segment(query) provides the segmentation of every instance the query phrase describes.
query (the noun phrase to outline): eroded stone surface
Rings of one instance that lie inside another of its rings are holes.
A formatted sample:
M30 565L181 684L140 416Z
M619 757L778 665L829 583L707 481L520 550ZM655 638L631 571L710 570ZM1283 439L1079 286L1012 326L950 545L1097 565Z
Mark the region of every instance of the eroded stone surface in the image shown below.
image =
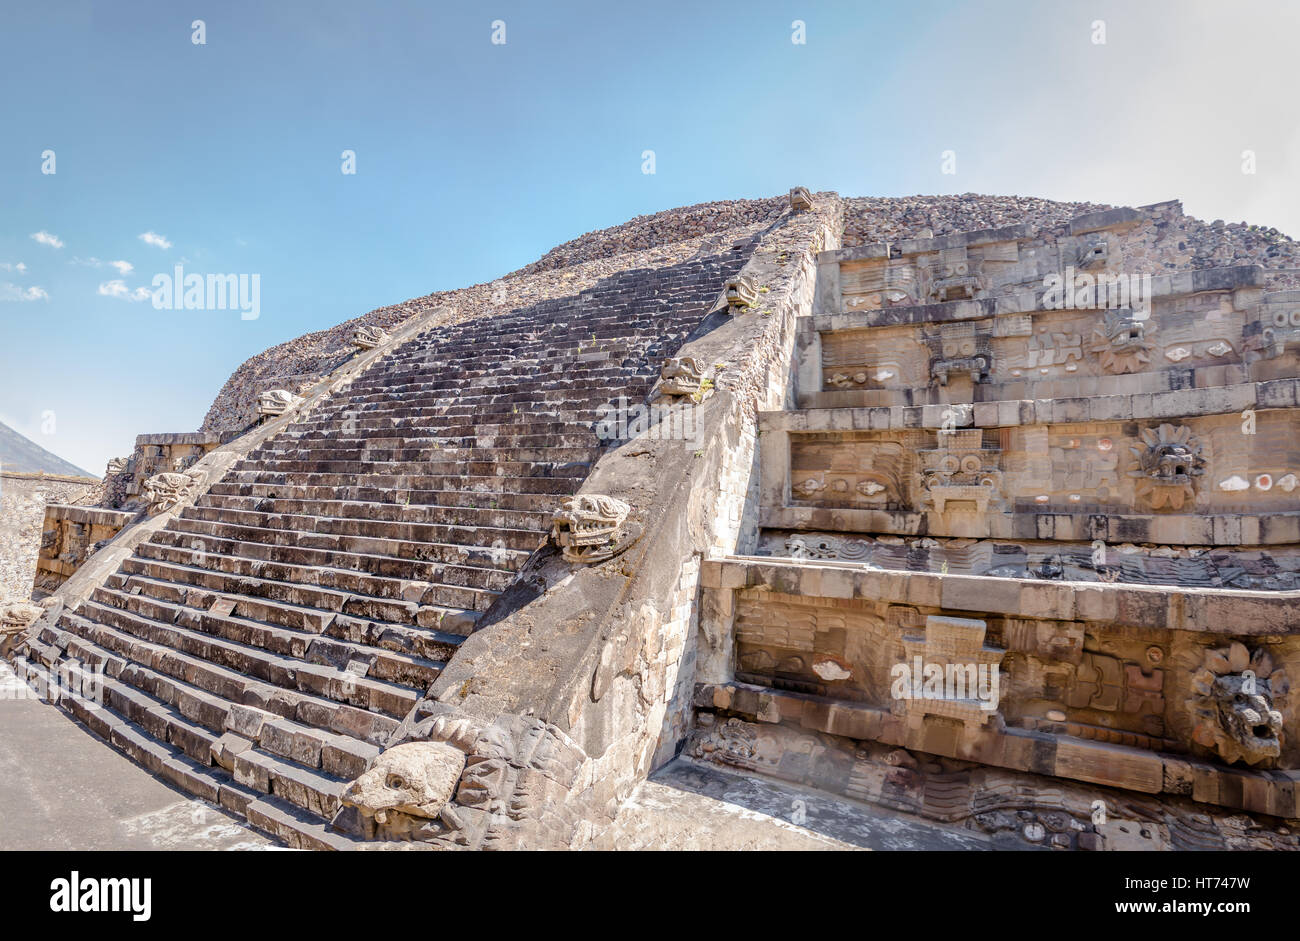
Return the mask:
M1128 209L976 197L849 201L796 188L788 197L650 217L580 239L500 281L400 305L264 354L240 368L197 436L160 436L113 470L105 499L125 508L139 495L155 514L112 543L113 568L40 625L16 662L24 678L72 660L105 665L105 708L63 707L152 771L218 800L291 845L342 848L376 840L445 848L592 847L649 773L685 745L696 759L964 827L980 839L1073 849L1213 845L1289 847L1300 757L1288 680L1300 658L1293 592L1300 572L1300 513L1294 509L1300 344L1289 242L1196 224L1175 203ZM674 435L661 416L626 433L597 433L601 416L664 397L691 433ZM1120 306L1063 300L1058 283L1113 286L1134 273L1152 282ZM1104 830L1085 809L1094 792L1126 794L1135 829ZM971 673L961 694L926 696L927 667ZM259 396L268 403L262 438L249 431Z

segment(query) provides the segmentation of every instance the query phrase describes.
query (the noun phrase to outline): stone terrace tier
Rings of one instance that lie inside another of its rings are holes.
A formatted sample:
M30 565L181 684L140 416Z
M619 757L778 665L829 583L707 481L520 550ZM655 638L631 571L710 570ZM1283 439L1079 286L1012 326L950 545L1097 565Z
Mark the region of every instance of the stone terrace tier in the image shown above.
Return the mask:
M705 565L695 706L702 734L696 754L763 773L801 761L799 735L835 736L845 755L864 742L1010 770L1211 803L1289 818L1298 814L1300 630L1294 613L1300 568L1300 292L1265 293L1263 268L1248 266L1179 271L1148 255L1150 219L1142 210L1113 210L1076 219L1065 233L1033 233L1021 226L819 254L814 313L800 322L788 407L760 413L758 533L739 553ZM763 725L781 726L792 751L783 754ZM1116 279L1128 294L1113 304Z
M199 795L227 806L297 846L342 846L352 839L326 829L344 785L359 775L533 551L545 542L555 508L577 490L603 446L592 428L600 408L619 399L644 400L663 364L696 328L750 253L748 244L666 268L626 271L574 296L426 332L382 358L344 389L254 451L139 548L90 598L30 641L29 657L48 666L73 660L106 667L104 709L64 702L88 726L151 769Z

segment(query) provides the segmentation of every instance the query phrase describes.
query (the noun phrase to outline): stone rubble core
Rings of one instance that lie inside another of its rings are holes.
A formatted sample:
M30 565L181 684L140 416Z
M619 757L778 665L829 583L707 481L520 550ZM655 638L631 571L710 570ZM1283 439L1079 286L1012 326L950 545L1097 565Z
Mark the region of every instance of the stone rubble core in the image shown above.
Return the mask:
M0 644L27 630L44 612L43 608L22 598L6 598L0 602Z
M104 709L67 698L59 705L144 766L296 847L525 848L592 846L645 775L678 754L1038 846L1088 850L1143 845L1296 848L1300 743L1294 734L1300 564L1299 441L1300 293L1287 270L1295 245L1279 236L1189 221L1175 202L1132 210L994 196L846 200L794 189L788 198L690 208L582 237L507 279L455 293L465 310L412 301L274 350L240 367L197 436L145 436L104 487L114 511L147 510L75 563L80 536L55 535L64 580L9 653L25 679L67 662L104 665ZM998 679L997 698L897 695L893 668L916 662ZM612 408L662 401L694 413L689 441L640 426L614 441L595 430ZM1094 279L1150 275L1120 307L1055 302L1044 285L1070 272ZM256 425L248 403L277 389L285 410ZM1127 824L1097 822L1096 799ZM347 349L362 330L377 344Z

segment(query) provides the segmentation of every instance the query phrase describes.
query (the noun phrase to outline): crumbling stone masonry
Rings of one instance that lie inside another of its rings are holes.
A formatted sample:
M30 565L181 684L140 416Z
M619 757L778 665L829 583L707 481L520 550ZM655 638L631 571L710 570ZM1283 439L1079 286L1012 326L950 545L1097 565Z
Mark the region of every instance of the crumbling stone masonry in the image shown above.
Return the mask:
M203 434L148 442L112 472L108 501L136 515L91 555L63 528L121 522L59 509L49 569L63 578L41 610L12 609L11 656L23 676L70 661L105 666L105 709L66 699L62 707L148 768L298 847L542 848L595 846L644 776L677 755L963 826L1000 840L1069 849L1295 847L1300 756L1290 679L1300 667L1295 595L1300 588L1299 315L1289 239L1189 220L1175 202L1132 209L1009 198L849 200L796 187L786 198L650 217L564 245L535 266L462 296L466 309L411 302L257 359L221 394ZM957 695L928 695L929 668L972 679Z

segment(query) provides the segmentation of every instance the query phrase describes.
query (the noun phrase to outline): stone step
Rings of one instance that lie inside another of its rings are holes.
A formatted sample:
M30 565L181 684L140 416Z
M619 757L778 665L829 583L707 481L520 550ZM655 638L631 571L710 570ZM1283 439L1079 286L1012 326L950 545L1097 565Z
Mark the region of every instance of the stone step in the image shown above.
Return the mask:
M99 621L128 630L138 626L154 632L148 639L231 666L230 660L249 660L249 665L235 667L243 672L269 680L267 672L282 666L278 661L290 659L352 672L349 666L356 665L355 675L425 689L436 679L457 644L448 636L441 645L428 644L424 652L440 657L435 660L398 650L376 647L328 636L322 636L231 615L220 616L179 603L166 602L144 593L132 594L101 585L79 613ZM102 609L110 607L155 623L151 625L123 624L116 614ZM191 648L204 646L195 632L213 639L213 643L227 646L212 656Z
M450 437L467 436L501 439L522 434L532 436L555 435L561 436L583 434L583 429L575 429L573 420L540 421L514 415L517 420L493 423L474 420L472 415L427 429L413 428L410 433L401 435L381 434L345 434L340 430L321 430L299 431L297 425L275 436L277 441L291 440L307 446L308 442L336 443L341 446L384 447L410 446L423 442L438 443Z
M392 450L316 449L287 448L282 450L269 450L247 457L246 461L260 465L291 464L298 469L310 470L316 467L336 467L342 463L364 467L423 468L433 463L440 464L501 466L512 463L535 464L549 467L568 465L591 465L600 455L600 445L592 444L581 448L498 448L438 446Z
M530 493L572 495L581 483L581 479L573 477L515 477L503 475L415 475L369 474L359 481L356 475L316 472L297 473L292 480L287 473L248 468L235 468L223 478L225 483L241 485L248 484L279 486L358 487L383 490L436 491L449 490L462 492L488 494L505 492L519 494Z
M593 429L570 429L570 433L539 434L522 423L504 434L481 433L466 425L458 425L455 434L439 428L434 435L359 438L317 433L314 437L278 436L262 448L249 453L248 460L270 457L306 460L357 459L379 461L427 460L432 455L454 454L462 459L542 460L573 459L564 452L590 452L601 445ZM541 458L522 457L526 453L542 454Z
M108 605L86 601L75 616L95 625L94 633L78 632L80 636L134 659L139 651L147 649L155 651L154 663L182 658L185 663L194 665L194 676L187 670L171 674L210 688L197 678L202 674L215 688L209 690L233 703L244 700L219 693L231 682L260 681L283 690L376 711L401 719L419 698L424 688L358 675L328 665L276 656L251 645L239 644L174 625L169 625ZM424 669L425 676L438 671Z
M288 474L319 473L332 473L352 475L359 483L377 475L408 475L449 476L458 473L467 476L539 476L585 478L589 472L592 461L556 462L511 461L507 462L481 461L433 461L375 462L356 460L322 461L292 461L268 459L261 461L241 462L240 469L254 468L264 472L280 472Z
M650 374L651 363L640 350L622 349L595 352L599 359L583 361L585 354L565 356L544 360L528 355L483 364L478 367L418 368L386 371L382 376L386 384L351 385L347 396L355 401L369 397L375 399L469 389L499 387L504 389L571 388L589 384L618 384L638 374Z
M212 665L160 645L150 644L125 633L65 611L57 628L44 627L31 645L34 657L51 667L64 655L90 665L104 664L105 674L168 704L187 718L218 734L227 728L227 723L249 716L276 716L382 747L401 719L383 712L283 688Z
M443 583L501 591L513 580L516 571L509 564L513 559L521 562L526 556L516 552L512 557L496 559L502 564L496 567L396 558L384 555L369 555L343 552L336 549L315 549L297 545L274 545L164 530L152 535L144 545L152 546L148 556L166 561L202 563L205 554L241 559L251 563L272 563L348 570L391 579Z
M221 564L230 571L190 564L193 560L180 563L136 555L124 561L122 571L171 582L195 586L222 593L239 593L287 604L308 606L319 610L400 623L414 623L420 605L485 610L499 593L490 590L438 583L406 582L337 569L316 570L309 566L294 566L235 559ZM267 577L252 574L256 570L266 571Z
M111 676L103 677L103 703L64 698L59 705L110 744L153 773L192 794L247 819L249 823L293 845L317 849L353 848L363 843L349 835L327 830L324 823L337 811L339 794L379 752L380 747L300 724L256 709L236 706L222 725L213 730L187 718L167 701ZM289 834L256 819L258 815L286 815L307 826L298 834ZM229 730L235 726L254 733L252 738ZM301 811L315 815L311 821Z
M361 438L368 436L384 437L400 432L422 437L442 427L462 427L479 419L495 427L519 427L520 422L533 420L587 427L596 421L601 407L617 400L620 395L630 403L638 400L624 389L614 389L604 396L581 402L544 402L467 405L454 400L449 404L403 416L396 415L397 406L365 412L342 407L325 413L314 412L281 433L290 436L316 433Z
M599 408L611 395L623 395L632 400L648 391L650 383L648 379L642 382L587 385L569 389L522 391L504 390L493 392L454 391L441 396L405 397L401 399L363 404L353 404L346 400L337 402L329 412L319 415L317 420L336 420L387 417L433 418L446 414L466 416L476 409L488 412L515 415L527 414L533 410L579 410Z
M269 513L198 506L185 507L182 516L186 519L236 523L268 529L398 539L415 542L442 543L482 546L500 546L504 548L532 551L539 547L546 537L542 530L516 529L497 527L461 526L433 523L395 522Z
M342 556L329 560L330 564L320 565L310 563L266 560L222 552L215 546L195 548L192 539L189 547L179 547L148 541L137 547L136 555L140 558L182 565L189 565L238 577L257 576L279 581L320 585L373 599L403 601L418 595L422 599L427 597L427 586L441 585L449 589L474 590L497 594L514 579L512 573L435 564L437 577L413 578L409 576L384 574L338 565L352 560Z
M460 490L418 490L290 485L284 484L249 484L223 481L213 485L208 492L208 496L282 499L306 501L344 501L363 504L458 507L481 507L485 501L496 504L504 509L543 512L549 516L560 502L553 494L522 493L503 490L488 493Z
M479 498L475 506L472 496L459 505L446 506L435 503L373 502L214 495L210 493L196 500L196 505L212 508L259 512L274 515L325 517L340 519L360 519L378 522L425 523L488 528L524 529L540 531L550 528L552 512L498 508L496 498L491 496Z
M249 825L294 848L318 850L346 850L366 847L366 841L329 829L324 820L280 796L260 792L239 783L229 771L190 756L179 746L163 743L143 730L140 726L107 706L92 708L81 700L61 700L59 706L109 744L159 777L169 781L182 790L245 819ZM171 728L178 729L183 718L164 704L159 705ZM285 772L278 776L282 793L298 782L296 776Z
M110 577L105 587L130 594L143 594L160 601L186 606L199 611L209 611L220 602L233 603L232 613L223 617L302 632L312 636L327 636L370 647L386 649L442 662L471 630L479 613L424 605L417 609L414 621L392 622L275 601L236 592L217 592L145 576L120 573ZM218 610L218 614L228 606L223 603Z
M294 530L278 529L176 517L154 539L170 534L179 538L167 540L170 544L191 547L195 540L213 539L247 545L242 553L254 558L263 546L268 551L279 548L380 556L388 559L440 562L516 571L528 557L530 551L469 545L431 543L383 537L352 536L323 533L300 533Z

